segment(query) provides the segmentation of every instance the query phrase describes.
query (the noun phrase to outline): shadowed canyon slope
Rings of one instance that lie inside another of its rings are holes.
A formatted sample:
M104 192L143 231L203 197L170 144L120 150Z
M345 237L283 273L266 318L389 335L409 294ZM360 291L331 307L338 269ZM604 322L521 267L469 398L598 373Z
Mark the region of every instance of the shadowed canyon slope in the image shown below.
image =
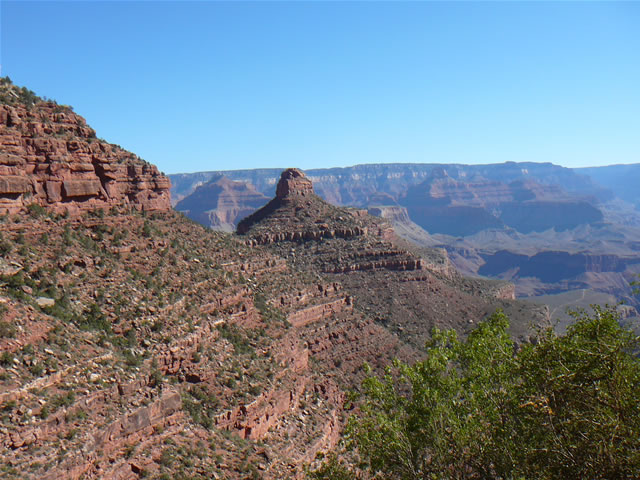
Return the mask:
M266 203L269 199L264 195L258 192L250 184L230 180L221 174L205 184L198 187L193 193L176 204L175 209L183 213L190 218L212 229L229 232L235 231L238 222Z
M5 185L0 244L0 475L8 479L93 479L190 478L195 479L302 478L304 466L335 446L348 414L343 407L346 392L360 385L365 361L379 373L395 357L408 361L420 358L431 326L454 327L463 334L500 306L514 316L513 335L527 338L529 324L545 321L547 309L512 300L514 287L506 282L463 279L452 267L444 250L416 249L397 238L385 220L367 215L365 211L332 207L314 194L312 182L296 169L285 172L273 200L241 224L242 236L210 231L169 208L168 180L132 154L96 138L68 108L41 101L27 90L5 85L11 92L0 108L9 113L0 137L3 157L12 159L0 171L0 184ZM60 197L50 196L49 182L60 185Z

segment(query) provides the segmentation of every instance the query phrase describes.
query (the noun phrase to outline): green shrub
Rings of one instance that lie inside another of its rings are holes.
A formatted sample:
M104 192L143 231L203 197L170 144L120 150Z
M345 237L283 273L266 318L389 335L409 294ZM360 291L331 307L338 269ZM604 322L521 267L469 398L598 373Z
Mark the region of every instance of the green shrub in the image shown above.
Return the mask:
M318 469L307 473L307 478L314 480L357 480L362 478L350 468L343 461L339 460L335 454L332 454Z
M0 322L0 338L14 338L16 334L16 328L11 324L7 322Z
M245 332L239 327L235 325L229 325L225 323L217 327L222 337L228 341L233 345L234 349L237 354L248 354L255 355L255 350L250 344Z
M1 233L0 234L0 255L2 256L6 256L10 253L13 248L13 245L8 241L4 239Z
M215 409L218 405L219 401L213 393L209 392L206 386L196 385L188 390L183 396L183 407L190 415L193 421L208 429L212 428L214 421Z
M436 330L427 346L426 359L411 366L400 362L382 378L370 377L363 382L364 399L358 412L350 418L347 433L352 446L356 446L372 472L379 472L383 478L406 479L446 478L545 479L586 479L640 478L640 361L632 352L638 347L638 338L620 327L615 309L595 308L594 315L577 314L575 322L562 337L550 330L541 334L535 344L526 344L517 351L508 333L508 319L500 312L479 325L465 341L459 341L453 331L441 332Z
M12 354L7 351L4 351L0 356L0 365L7 367L11 366L13 364L13 360L14 358Z
M152 236L152 230L150 222L147 220L145 220L143 225L142 234L145 238L148 238Z
M35 376L39 377L40 375L41 377L45 370L42 365L38 363L34 363L30 368L30 372Z
M100 330L110 334L112 331L111 323L104 314L99 306L95 303L91 303L89 306L78 319L78 324L81 329L88 330Z
M12 323L0 320L0 338L14 338L17 331L16 327ZM5 305L0 305L0 319L3 315L2 308L6 309Z
M46 210L41 205L34 203L31 204L27 206L27 210L30 216L34 218L38 218L45 215L46 214Z

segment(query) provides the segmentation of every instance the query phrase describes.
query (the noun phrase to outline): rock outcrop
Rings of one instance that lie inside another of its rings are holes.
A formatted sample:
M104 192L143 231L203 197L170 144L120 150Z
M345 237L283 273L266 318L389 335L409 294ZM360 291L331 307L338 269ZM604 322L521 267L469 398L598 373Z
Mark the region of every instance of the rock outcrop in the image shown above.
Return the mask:
M244 234L251 230L250 241L255 244L265 244L283 241L304 241L325 238L344 238L366 234L366 224L357 219L357 211L348 213L325 202L314 193L312 182L298 169L291 168L283 171L276 189L276 196L263 207L238 223L237 233Z
M284 171L276 188L276 198L283 200L287 200L293 197L305 197L314 194L312 182L298 169L292 168Z
M44 207L58 213L73 214L97 208L107 209L116 206L125 206L146 211L167 211L170 207L170 180L154 166L121 148L96 138L94 130L88 126L83 118L75 113L68 107L60 106L50 101L37 101L31 105L18 102L0 105L0 213L16 213L32 205ZM4 83L0 88L10 92L16 87Z

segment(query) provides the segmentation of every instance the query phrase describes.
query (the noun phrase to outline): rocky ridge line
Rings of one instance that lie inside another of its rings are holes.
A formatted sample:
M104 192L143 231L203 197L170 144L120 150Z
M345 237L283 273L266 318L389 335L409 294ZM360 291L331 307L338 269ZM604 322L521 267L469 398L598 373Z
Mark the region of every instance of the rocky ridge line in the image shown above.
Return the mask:
M170 181L157 168L118 146L96 138L95 131L87 125L85 120L67 107L58 105L54 102L40 100L31 104L18 102L0 104L0 213L13 214L35 205L60 213L76 214L98 208L107 209L116 206L124 206L146 211L166 211L170 209ZM17 88L5 81L0 86L3 93L10 93Z

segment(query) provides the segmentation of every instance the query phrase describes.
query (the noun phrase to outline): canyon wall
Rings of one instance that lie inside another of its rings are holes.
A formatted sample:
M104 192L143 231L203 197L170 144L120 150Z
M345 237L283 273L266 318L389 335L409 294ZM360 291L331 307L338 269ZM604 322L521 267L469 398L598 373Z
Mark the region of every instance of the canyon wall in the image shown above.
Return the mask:
M121 148L96 138L95 131L88 126L83 118L76 114L68 107L62 107L52 102L39 102L31 106L21 104L9 105L0 105L0 182L0 213L16 213L34 204L59 213L74 214L92 209L124 206L146 211L167 211L170 207L170 180L153 166Z

